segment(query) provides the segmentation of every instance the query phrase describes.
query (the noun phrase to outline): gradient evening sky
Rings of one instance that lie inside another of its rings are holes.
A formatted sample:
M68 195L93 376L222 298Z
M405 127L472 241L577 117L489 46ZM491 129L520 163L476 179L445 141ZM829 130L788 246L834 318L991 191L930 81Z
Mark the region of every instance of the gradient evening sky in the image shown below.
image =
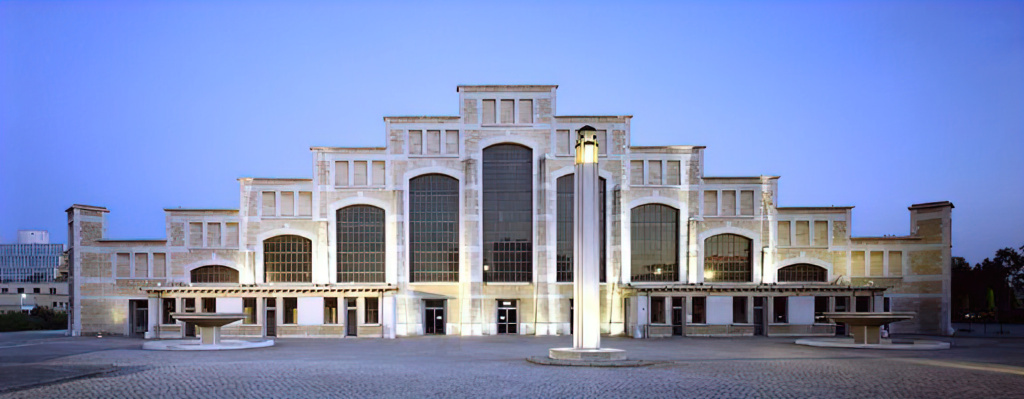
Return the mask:
M707 176L780 174L780 206L853 205L853 235L908 234L911 203L948 200L954 202L953 254L974 263L1004 247L1024 244L1024 2L706 2L505 2L501 4L420 2L4 2L0 2L0 238L11 243L18 229L47 229L55 242L66 242L65 208L76 202L110 208L108 238L163 238L165 207L239 207L238 177L312 177L310 146L384 146L383 115L458 115L457 84L558 84L558 114L631 114L633 145L705 144Z

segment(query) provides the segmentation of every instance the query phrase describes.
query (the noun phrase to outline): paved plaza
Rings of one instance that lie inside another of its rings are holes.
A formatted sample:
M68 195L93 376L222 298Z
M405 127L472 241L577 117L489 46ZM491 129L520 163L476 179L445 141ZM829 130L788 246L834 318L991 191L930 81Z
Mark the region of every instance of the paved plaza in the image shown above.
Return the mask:
M421 337L392 340L370 339L280 339L275 347L243 351L209 352L141 351L142 340L116 337L64 337L57 332L0 333L0 398L222 397L227 398L260 397L651 397L891 398L1024 397L1024 338L956 338L950 351L888 351L815 348L793 345L793 338L689 338L636 340L624 338L604 338L604 346L629 350L630 357L662 362L652 366L633 368L583 368L534 365L523 358L545 354L549 347L572 345L570 337L498 336L483 337Z

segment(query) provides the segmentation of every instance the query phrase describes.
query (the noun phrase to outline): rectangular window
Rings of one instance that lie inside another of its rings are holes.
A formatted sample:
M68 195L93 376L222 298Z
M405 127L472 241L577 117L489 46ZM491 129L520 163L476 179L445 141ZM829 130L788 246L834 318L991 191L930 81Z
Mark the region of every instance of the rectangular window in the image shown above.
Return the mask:
M206 246L209 247L221 247L221 227L220 223L207 223Z
M644 172L643 161L630 161L630 184L634 186L640 186L644 184Z
M280 194L281 203L280 216L294 216L294 192L290 191L282 191Z
M34 289L33 287L33 292L34 294L38 294L41 293L41 289L39 287L35 287Z
M880 251L870 251L870 276L882 276L884 269L884 252Z
M353 163L354 171L354 178L353 185L358 186L363 186L367 185L367 161L356 161Z
M855 296L855 302L856 312L872 312L872 297L868 296Z
M49 294L52 295L56 295L56 288L49 288Z
M681 185L681 165L680 161L667 161L667 167L666 180L665 184L670 185Z
M121 278L127 278L131 277L131 253L116 253L116 277Z
M17 287L17 293L24 293L24 289L23 287L19 287L18 289Z
M698 324L702 324L706 323L706 297L692 297L691 323Z
M335 161L335 186L347 186L349 183L349 161Z
M809 221L795 221L795 239L794 246L809 246Z
M573 147L572 137L569 130L556 130L556 149L558 154L570 154Z
M740 192L740 215L754 215L754 192L749 190L745 190Z
M133 255L135 259L134 272L134 278L148 278L148 253L137 253Z
M262 216L266 217L269 216L276 216L276 199L275 192L271 191L263 191L262 194Z
M298 216L312 216L312 192L304 191L300 191L298 194Z
M890 276L902 276L902 251L889 251L888 255L889 259L888 258L889 266L888 270Z
M482 106L483 110L482 119L482 124L495 124L496 118L496 107L495 100L491 99L482 100Z
M736 216L736 190L722 190L721 209L721 215L726 216Z
M257 311L256 307L257 299L255 298L243 298L243 312L246 316L244 320L243 319L243 324L257 324Z
M421 130L409 130L409 154L414 155L419 155L423 154L423 139Z
M599 155L606 155L611 147L611 143L607 141L607 130L597 130L596 134L598 142Z
M532 100L528 99L519 100L518 122L522 124L529 124L533 123L533 104Z
M828 246L828 221L814 221L814 246Z
M162 324L175 324L175 319L170 315L176 312L176 298L163 298L162 301Z
M439 130L428 130L425 139L426 154L437 155L435 154L440 154L441 139Z
M733 324L743 324L748 323L747 312L747 297L735 296L737 297L733 297Z
M788 323L788 297L783 296L773 297L773 323Z
M708 216L714 216L718 215L718 192L713 190L704 190L704 214Z
M201 298L201 312L206 313L216 313L217 309L216 308L216 298Z
M296 324L297 318L297 298L291 297L283 298L283 324Z
M2 288L0 288L0 293L8 293L8 288L4 287Z
M378 298L374 297L365 297L364 308L365 313L364 316L365 324L379 324L379 303Z
M201 247L203 244L203 223L198 223L194 222L189 224L189 246L194 247Z
M661 161L648 161L648 184L653 185L662 185L662 165Z
M829 312L829 297L818 296L815 297L814 322L817 323L829 323L828 318L824 316L824 312Z
M153 253L152 277L157 278L166 278L166 253Z
M237 247L239 240L239 228L238 223L226 223L225 242L225 246L230 247Z
M372 179L373 185L378 186L385 186L385 161L372 161Z
M666 324L665 297L654 296L656 297L650 297L651 301L650 308L651 312L650 323L653 324Z
M505 124L514 124L514 100L509 99L507 100L501 100L500 107L501 105L500 114L500 123Z
M338 324L338 298L334 297L324 297L324 324Z
M447 130L445 133L445 153L451 155L459 155L459 132L456 130Z
M778 246L791 246L791 234L790 229L791 223L788 221L778 221Z
M865 255L864 251L851 251L851 276L865 276Z

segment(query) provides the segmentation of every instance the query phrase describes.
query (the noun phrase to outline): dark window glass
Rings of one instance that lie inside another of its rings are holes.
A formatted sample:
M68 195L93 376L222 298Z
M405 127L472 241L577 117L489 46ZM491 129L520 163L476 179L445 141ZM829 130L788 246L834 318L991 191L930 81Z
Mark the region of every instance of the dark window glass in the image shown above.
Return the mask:
M264 240L264 250L265 282L311 282L311 241L303 237L292 235L283 235Z
M842 296L844 297L834 297L834 302L835 312L850 312L849 305L849 297Z
M437 174L428 174L411 179L409 184L410 212L410 265L412 282L457 282L459 278L458 272L459 266L459 191L457 179Z
M741 324L748 323L747 316L747 297L742 297L738 296L733 298L733 323L737 324Z
M651 312L651 324L666 324L665 301L665 297L651 297L651 302L650 306Z
M721 234L706 239L704 250L705 255L704 268L704 282L752 282L752 264L751 251L752 241L742 236L731 234Z
M243 298L243 313L246 314L246 318L243 320L243 324L257 324L256 302L256 298Z
M636 207L631 210L630 232L631 242L631 280L640 282L649 281L676 281L678 266L678 239L679 235L678 216L678 210L669 206L658 204L648 204Z
M379 303L378 298L374 297L365 298L364 306L365 316L364 315L365 324L379 324Z
M822 314L829 311L829 297L817 296L815 299L815 314L814 318L815 323L828 323L829 319Z
M532 200L533 190L532 149L512 144L499 144L484 149L482 165L483 177L483 249L484 281L493 282L532 282L532 259L533 255L532 242Z
M324 300L324 324L338 324L338 298L334 297L325 297Z
M788 297L783 296L773 297L773 323L788 323Z
M706 323L706 297L692 297L692 312L691 319L692 323L698 324L702 324Z
M337 249L337 282L341 283L352 282L385 282L385 235L384 231L385 221L384 210L377 207L365 205L356 205L340 209L336 211L337 221L336 229Z
M284 312L283 316L283 324L296 324L297 320L297 298L291 297L292 298L285 297L287 298L283 298L283 308Z
M162 317L162 324L175 324L175 319L170 315L176 312L176 299L172 298L164 298L162 301L163 306Z
M855 299L856 312L871 312L872 297L864 296L856 296Z
M795 264L778 269L778 282L826 282L827 276L827 270L821 267L809 264Z
M216 313L216 298L201 298L201 305L202 307L201 312L206 313Z
M574 217L574 175L570 174L557 179L557 237L556 276L558 282L573 282ZM600 250L600 282L606 282L606 211L605 207L606 197L605 178L599 178L599 218Z
M192 283L238 283L239 279L239 272L232 268L219 265L214 265L210 266L204 266L192 270L190 274Z

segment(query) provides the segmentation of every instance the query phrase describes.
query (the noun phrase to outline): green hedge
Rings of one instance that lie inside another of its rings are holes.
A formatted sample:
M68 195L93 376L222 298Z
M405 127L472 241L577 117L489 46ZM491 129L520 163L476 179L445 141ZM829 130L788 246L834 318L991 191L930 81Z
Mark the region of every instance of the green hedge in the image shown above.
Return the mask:
M0 314L0 332L34 330L44 330L67 329L67 316L66 312L60 311L55 311L49 308L44 308L36 307L27 314L20 312L10 312Z

